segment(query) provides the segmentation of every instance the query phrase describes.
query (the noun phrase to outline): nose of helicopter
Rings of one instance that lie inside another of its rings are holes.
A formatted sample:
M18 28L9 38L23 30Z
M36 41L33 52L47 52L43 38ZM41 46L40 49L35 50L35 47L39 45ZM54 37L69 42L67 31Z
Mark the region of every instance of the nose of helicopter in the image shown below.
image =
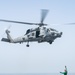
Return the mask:
M62 32L58 32L60 33L57 33L57 37L61 38L59 37L61 37L63 33Z
M61 37L63 33L61 31L58 36L59 37Z

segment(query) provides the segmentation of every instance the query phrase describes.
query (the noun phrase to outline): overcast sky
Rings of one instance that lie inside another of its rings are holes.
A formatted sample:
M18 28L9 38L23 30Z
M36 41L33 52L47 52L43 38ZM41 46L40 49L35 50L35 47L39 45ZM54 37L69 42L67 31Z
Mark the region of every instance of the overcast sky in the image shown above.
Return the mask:
M0 0L0 19L14 20L28 22L33 22L38 23L40 22L41 14L41 9L48 9L49 11L49 12L44 22L48 24L48 27L50 27L62 32L64 32L63 33L62 37L55 40L51 45L48 43L40 43L40 44L36 42L37 43L30 43L30 47L28 49L26 46L27 43L19 44L14 44L2 42L0 41L0 73L59 73L59 72L64 70L64 66L66 65L69 73L75 72L75 25L60 25L66 23L70 23L75 22L75 0ZM6 37L6 34L4 34L4 29L11 25L10 31L13 38L24 35L26 30L29 28L35 28L38 26L31 26L19 24L15 24L11 23L0 22L0 39L3 37ZM59 25L51 25L53 24L61 24Z

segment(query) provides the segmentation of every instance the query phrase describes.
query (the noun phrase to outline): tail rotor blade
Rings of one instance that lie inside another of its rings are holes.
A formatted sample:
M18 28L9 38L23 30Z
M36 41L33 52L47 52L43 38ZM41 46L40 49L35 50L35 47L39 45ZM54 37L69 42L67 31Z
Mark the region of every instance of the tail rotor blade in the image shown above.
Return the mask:
M11 27L11 25L10 25L6 28L4 28L4 34L3 32L2 37L5 35L5 31L10 29Z
M11 26L10 24L8 27L4 29L4 31L8 30L12 27Z

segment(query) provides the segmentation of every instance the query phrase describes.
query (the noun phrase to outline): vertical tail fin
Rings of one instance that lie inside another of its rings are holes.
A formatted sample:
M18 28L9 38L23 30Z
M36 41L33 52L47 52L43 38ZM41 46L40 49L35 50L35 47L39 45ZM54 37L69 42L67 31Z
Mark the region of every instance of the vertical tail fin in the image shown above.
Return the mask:
M7 38L11 41L9 42L13 42L13 39L11 37L9 33L11 32L8 30L5 31L7 35Z

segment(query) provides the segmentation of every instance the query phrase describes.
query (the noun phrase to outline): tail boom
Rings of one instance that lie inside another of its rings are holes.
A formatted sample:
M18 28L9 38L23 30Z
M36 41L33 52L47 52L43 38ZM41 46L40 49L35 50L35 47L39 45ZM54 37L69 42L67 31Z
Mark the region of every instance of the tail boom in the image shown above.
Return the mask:
M8 42L13 43L13 39L11 37L9 33L11 32L8 30L5 31L7 35L7 38L2 38L1 41L6 42Z
M2 38L1 41L6 42L10 42L10 40L6 38Z

